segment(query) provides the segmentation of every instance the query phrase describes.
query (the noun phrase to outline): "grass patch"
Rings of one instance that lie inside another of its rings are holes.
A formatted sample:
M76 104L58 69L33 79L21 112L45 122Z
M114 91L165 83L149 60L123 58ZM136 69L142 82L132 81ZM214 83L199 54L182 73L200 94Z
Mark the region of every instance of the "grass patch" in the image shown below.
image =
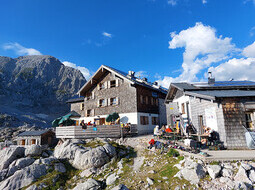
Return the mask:
M220 165L220 162L218 161L213 161L208 164L210 165Z
M78 144L79 146L86 147L96 148L97 147L106 145L105 144L105 143L99 140L93 140L95 141L90 141L84 144Z
M180 156L180 155L178 151L174 149L170 149L168 153L166 154L170 157L176 157Z

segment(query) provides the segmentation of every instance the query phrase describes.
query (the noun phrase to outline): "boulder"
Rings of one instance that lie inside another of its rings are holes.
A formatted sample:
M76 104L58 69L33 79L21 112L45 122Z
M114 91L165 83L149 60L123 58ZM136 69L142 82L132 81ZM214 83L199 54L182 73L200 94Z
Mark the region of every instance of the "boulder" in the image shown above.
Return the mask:
M208 165L207 168L207 170L211 178L214 179L219 176L221 170L221 166L217 165Z
M0 170L2 170L8 168L11 163L15 160L19 158L24 157L25 148L23 147L13 147L9 148L6 148L0 151Z
M241 166L247 171L251 170L252 168L252 166L243 162L241 162Z
M25 157L27 158L21 158L17 160L16 159L15 166L16 166L20 169L21 169L30 165L34 163L35 159L33 158Z
M116 186L110 190L129 190L125 185L121 184L117 186Z
M76 151L81 149L81 147L80 147L76 144L72 143L72 141L71 140L67 140L65 141L61 144L56 146L54 150L54 157L61 159L64 159L73 160L75 156Z
M0 189L20 189L30 184L35 181L42 176L47 174L47 170L45 165L43 165L33 164L29 166L15 172L13 175L1 182L0 183Z
M86 182L78 184L73 190L101 190L102 188L101 189L101 184L97 181L93 179L88 179Z
M154 184L154 180L148 177L146 178L148 179L146 179L149 185L153 185Z
M245 169L241 166L240 166L238 171L235 177L234 178L235 181L241 183L243 183L252 184L249 178Z
M87 169L81 172L80 175L82 177L88 177L92 175L93 174L95 174L95 170L92 168L88 168L90 169Z
M106 178L106 185L110 185L114 183L118 177L118 175L117 177L115 173L114 173L110 175Z
M189 181L190 181L191 184L198 184L200 179L204 178L206 173L204 170L204 169L201 164L193 163L189 166L188 166L182 170L181 169L181 174L183 178Z
M36 145L34 144L32 145L27 147L25 151L25 156L40 156L42 153L42 149L40 145Z
M115 147L114 147L108 143L104 145L103 148L104 148L107 155L111 158L115 156L116 156L116 152Z
M54 165L54 169L59 172L64 173L66 172L66 169L64 164L62 163L55 163Z
M221 172L223 177L232 177L233 175L233 170L227 168L223 168L222 171L223 172Z
M249 178L252 183L255 183L255 171L253 170L251 170L249 174Z

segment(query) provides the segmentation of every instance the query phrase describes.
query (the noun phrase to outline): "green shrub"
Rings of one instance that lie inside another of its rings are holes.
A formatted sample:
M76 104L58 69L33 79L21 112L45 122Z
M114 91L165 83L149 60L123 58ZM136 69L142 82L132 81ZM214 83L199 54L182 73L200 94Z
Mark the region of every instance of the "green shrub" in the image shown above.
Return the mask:
M178 151L174 149L170 149L168 153L166 154L170 157L176 157L180 156L180 155Z

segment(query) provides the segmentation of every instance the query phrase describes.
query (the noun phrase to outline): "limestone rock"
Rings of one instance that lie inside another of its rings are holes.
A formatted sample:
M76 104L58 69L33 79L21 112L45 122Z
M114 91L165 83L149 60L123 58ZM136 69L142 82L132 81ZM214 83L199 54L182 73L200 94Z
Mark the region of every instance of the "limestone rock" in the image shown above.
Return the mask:
M64 173L66 172L66 169L64 164L62 163L55 163L54 165L54 169L59 172Z
M29 166L15 172L13 175L1 182L0 183L0 189L20 189L30 184L40 177L47 174L47 170L45 165L44 165L33 164Z
M24 156L25 148L23 147L13 147L11 148L7 148L0 151L0 170L2 170L8 168L9 165L15 160Z
M207 170L211 178L214 179L219 175L221 170L221 166L217 165L209 165L208 167L207 165Z
M36 144L29 146L28 146L25 151L25 156L40 156L42 152L42 149L40 145L34 145Z
M95 170L92 168L88 168L90 169L87 169L81 172L80 175L82 177L88 177L95 173Z
M110 185L114 183L118 177L117 177L115 173L114 173L110 175L106 178L106 185Z
M93 179L89 179L85 182L77 185L73 190L101 190L101 184L97 181Z
M249 176L250 181L253 183L255 183L255 171L253 170L251 170Z
M241 162L241 166L247 171L251 170L252 169L251 165L247 164L243 162Z
M146 178L148 179L146 179L149 185L153 185L154 184L154 180L148 177Z
M238 172L234 178L235 181L241 183L241 182L251 184L251 182L247 175L246 170L241 166L240 165Z
M205 173L204 169L201 164L197 164L196 162L196 164L192 163L189 167L185 168L182 171L181 169L181 174L183 177L185 179L189 181L190 181L191 184L198 184L199 180L203 178L204 178L206 173Z
M233 170L227 168L223 168L222 171L222 176L225 177L232 177L233 175Z

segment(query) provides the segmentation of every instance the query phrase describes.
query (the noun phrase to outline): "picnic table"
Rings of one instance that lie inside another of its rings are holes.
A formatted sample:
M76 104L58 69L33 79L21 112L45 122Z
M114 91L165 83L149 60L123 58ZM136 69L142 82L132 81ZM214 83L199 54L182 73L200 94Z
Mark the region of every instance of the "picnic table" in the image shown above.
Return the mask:
M210 136L207 134L192 134L190 135L197 138L200 143L202 138L207 138Z
M166 133L165 133L161 136L164 138L169 139L169 137L172 138L173 136L174 143L176 141L176 137L178 134L178 132L168 132Z

